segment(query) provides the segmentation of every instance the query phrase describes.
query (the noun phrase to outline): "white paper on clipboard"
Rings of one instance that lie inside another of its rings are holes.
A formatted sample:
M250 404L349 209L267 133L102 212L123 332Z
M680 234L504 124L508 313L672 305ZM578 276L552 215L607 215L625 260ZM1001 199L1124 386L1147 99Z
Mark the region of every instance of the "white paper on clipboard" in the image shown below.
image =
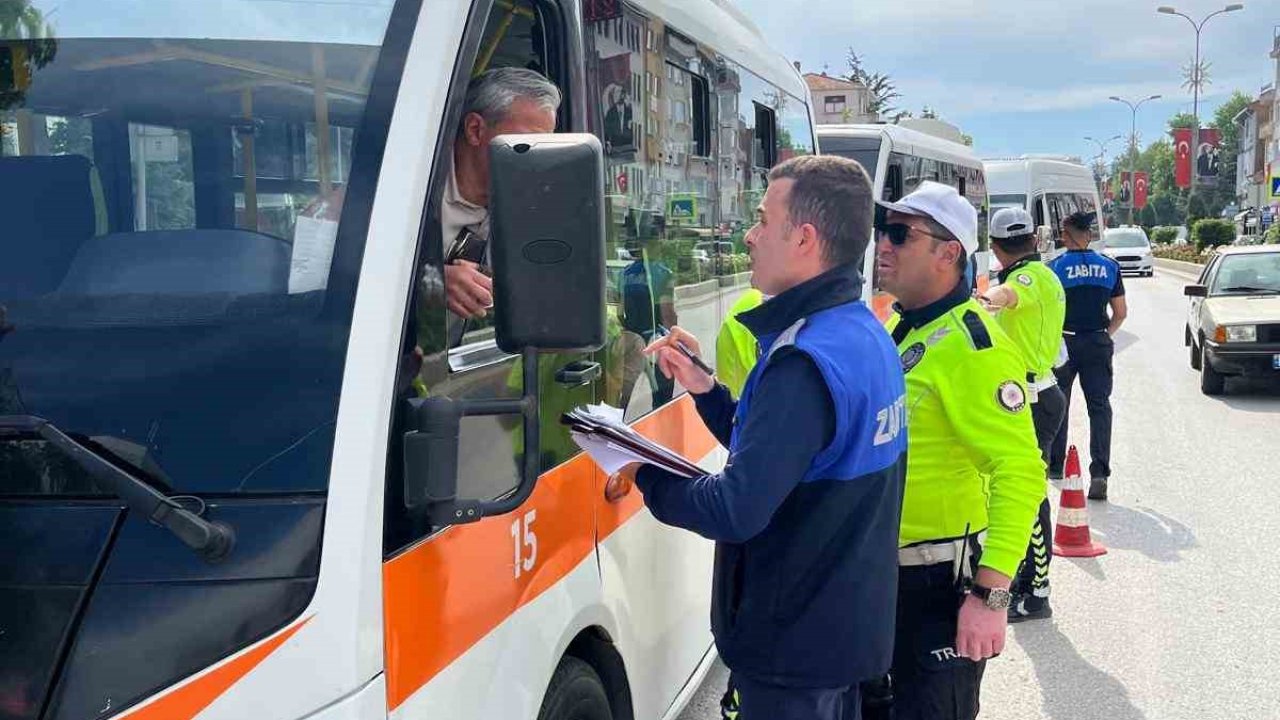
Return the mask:
M326 287L335 246L338 222L305 216L299 216L296 220L293 242L293 247L288 285L288 294L296 294L320 290Z

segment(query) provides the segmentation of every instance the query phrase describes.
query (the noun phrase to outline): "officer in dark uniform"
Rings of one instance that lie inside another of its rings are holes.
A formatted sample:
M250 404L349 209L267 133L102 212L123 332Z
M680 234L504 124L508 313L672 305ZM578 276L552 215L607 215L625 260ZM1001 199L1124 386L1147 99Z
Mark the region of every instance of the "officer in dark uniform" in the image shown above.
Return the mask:
M1067 413L1053 444L1049 466L1050 478L1061 479L1066 453L1072 386L1078 375L1088 409L1090 424L1090 482L1088 498L1098 500L1107 500L1108 481L1111 473L1110 456L1112 417L1110 398L1113 386L1113 337L1128 315L1125 291L1119 267L1115 261L1088 248L1097 214L1090 212L1076 212L1063 221L1061 231L1067 251L1048 263L1063 285L1066 295L1066 313L1063 331L1068 360L1054 371L1059 385L1067 399Z
M885 673L891 664L898 564L897 542L906 462L905 389L900 362L891 340L861 298L861 268L871 229L872 189L865 171L855 162L834 156L797 157L773 168L756 227L746 236L753 263L752 284L771 299L738 317L763 349L738 399L681 353L679 343L697 353L697 338L679 328L650 345L661 369L690 391L702 421L730 452L724 472L688 480L651 465L628 469L655 519L717 540L711 615L712 633L738 694L741 720L841 720L858 717L858 682Z

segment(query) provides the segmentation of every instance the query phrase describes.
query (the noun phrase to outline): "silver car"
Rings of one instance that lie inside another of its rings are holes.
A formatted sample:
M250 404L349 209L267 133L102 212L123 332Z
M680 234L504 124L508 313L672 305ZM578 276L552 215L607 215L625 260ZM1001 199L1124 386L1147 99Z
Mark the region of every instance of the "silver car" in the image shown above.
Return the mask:
M1122 273L1134 273L1151 277L1154 273L1154 261L1149 240L1142 227L1122 226L1104 230L1100 243L1099 251L1116 261L1119 265Z

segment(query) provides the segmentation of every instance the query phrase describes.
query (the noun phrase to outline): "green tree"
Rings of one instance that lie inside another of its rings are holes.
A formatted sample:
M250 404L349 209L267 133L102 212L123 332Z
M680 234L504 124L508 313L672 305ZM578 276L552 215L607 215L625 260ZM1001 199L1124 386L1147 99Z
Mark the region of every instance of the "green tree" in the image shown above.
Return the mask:
M49 132L50 147L53 154L59 155L68 154L78 154L90 159L94 159L91 122L84 118L70 118L53 123Z
M877 72L873 73L866 70L863 60L852 47L848 47L846 61L849 71L848 80L862 84L868 89L870 96L868 111L874 114L891 115L897 110L893 105L894 101L900 98L901 94L897 92L895 84L887 74Z
M780 149L796 150L797 149L794 143L792 134L788 128L781 126L777 128L778 136L777 142Z
M1196 119L1191 113L1185 112L1179 112L1170 118L1167 123L1170 130L1186 128L1191 128L1196 126Z
M1186 211L1187 221L1189 225L1193 224L1197 221L1202 219L1211 218L1212 214L1209 212L1208 207L1203 194L1198 193L1189 197L1186 206Z
M1183 214L1179 210L1177 191L1155 195L1148 203L1156 214L1156 224L1168 226L1181 225L1183 220Z
M1149 194L1148 207L1155 214L1152 224L1167 225L1181 224L1183 217L1178 212L1178 196L1182 191L1176 187L1173 146L1169 139L1161 138L1147 147L1140 156L1138 162L1141 169L1149 174Z
M5 68L6 83L0 86L0 111L20 107L25 101L26 85L36 70L42 68L54 59L57 49L52 26L48 24L40 10L34 7L26 0L0 0L0 38L8 40L19 40L28 42L6 44L0 51L0 65Z
M1212 126L1218 129L1221 135L1219 155L1219 169L1218 182L1212 188L1207 202L1213 214L1218 215L1228 205L1233 204L1237 198L1235 184L1239 152L1239 130L1234 118L1253 102L1251 97L1237 90L1215 111Z
M178 162L167 163L147 163L148 208L151 215L148 226L152 229L183 229L195 227L194 187L190 141L186 133L180 133Z
M1196 221L1192 228L1191 237L1198 250L1202 251L1208 247L1216 247L1230 244L1234 238L1235 232L1234 224L1229 221L1220 219L1207 218ZM1195 203L1198 197L1194 197L1191 202Z
M1170 140L1163 138L1149 145L1142 153L1139 158L1139 165L1149 173L1153 196L1159 192L1176 190L1175 180L1174 153L1173 145Z

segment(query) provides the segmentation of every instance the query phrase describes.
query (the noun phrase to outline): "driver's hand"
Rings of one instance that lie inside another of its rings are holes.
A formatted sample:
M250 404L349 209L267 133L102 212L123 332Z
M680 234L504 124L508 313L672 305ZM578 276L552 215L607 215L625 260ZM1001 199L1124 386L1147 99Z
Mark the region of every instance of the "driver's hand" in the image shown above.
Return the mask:
M446 301L448 309L460 317L469 318L482 318L493 305L492 279L483 272L477 264L464 260L459 260L444 266Z

